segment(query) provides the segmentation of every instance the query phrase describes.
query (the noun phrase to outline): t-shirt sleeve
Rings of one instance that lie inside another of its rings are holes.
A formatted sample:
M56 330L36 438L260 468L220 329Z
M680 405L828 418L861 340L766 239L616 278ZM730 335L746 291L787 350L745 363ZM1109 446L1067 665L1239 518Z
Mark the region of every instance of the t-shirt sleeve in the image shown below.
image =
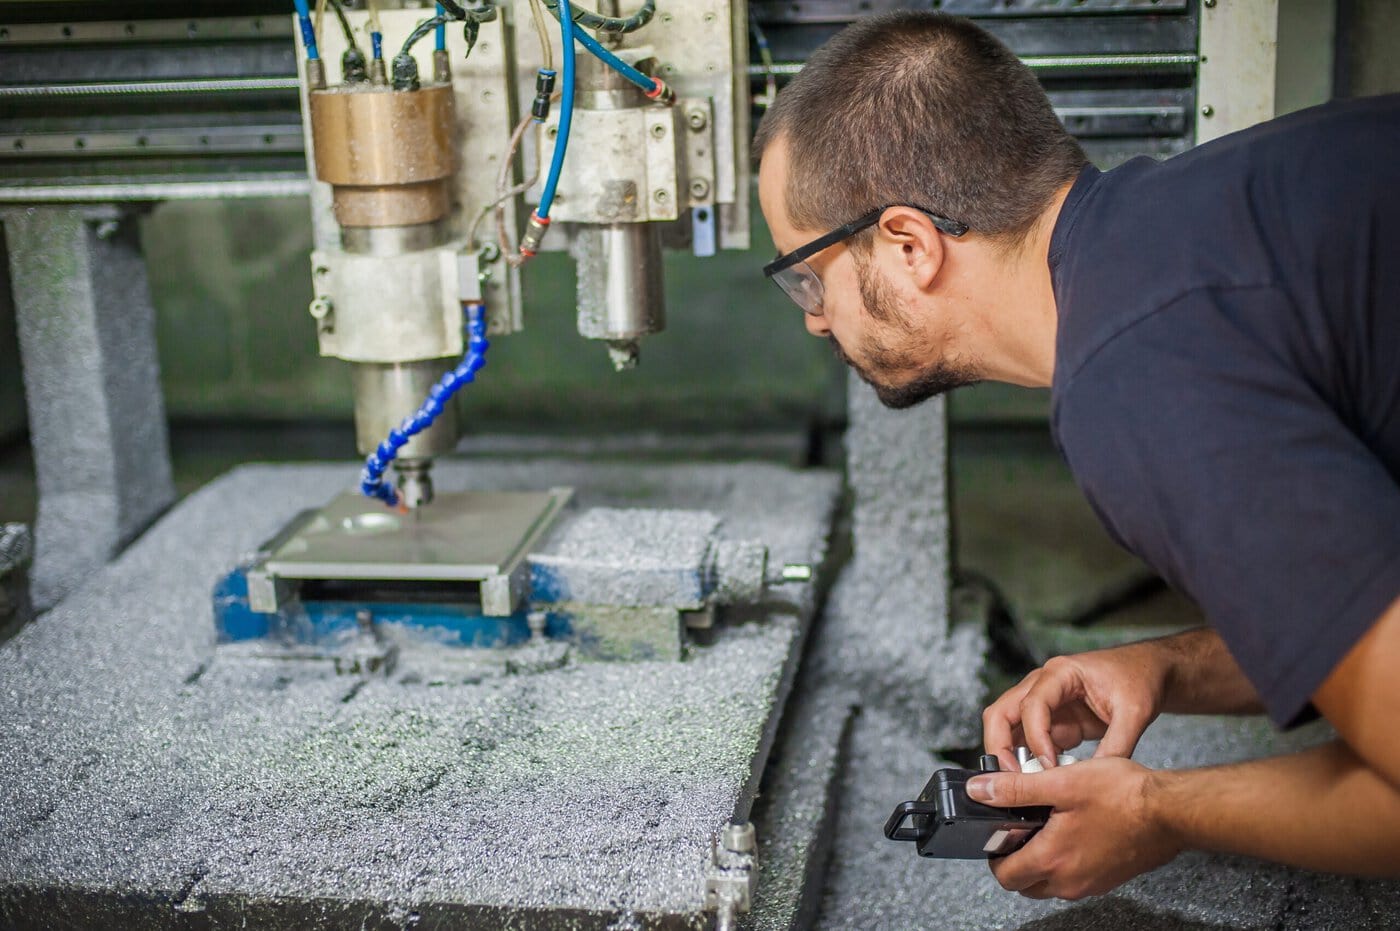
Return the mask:
M1243 289L1235 293L1191 292L1108 341L1056 392L1056 436L1077 481L1112 534L1201 607L1263 699L1270 716L1280 727L1298 723L1316 689L1400 592L1400 489L1382 462L1342 420L1278 347L1264 346L1248 335L1264 314L1288 312L1273 289Z

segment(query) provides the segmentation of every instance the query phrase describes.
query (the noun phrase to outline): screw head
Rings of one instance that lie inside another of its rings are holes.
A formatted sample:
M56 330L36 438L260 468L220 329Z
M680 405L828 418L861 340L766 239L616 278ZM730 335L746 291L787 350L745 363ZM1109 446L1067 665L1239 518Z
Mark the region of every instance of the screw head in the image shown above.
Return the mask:
M1215 111L1212 105L1207 104L1201 107L1201 115L1208 118L1213 116Z
M691 180L689 188L692 197L698 200L702 200L707 197L710 191L710 184L706 179L700 178Z
M1207 8L1214 8L1217 4L1217 0L1203 0L1203 5Z
M317 298L311 302L308 309L311 316L318 320L323 320L331 313L331 304L326 298Z
M659 203L665 203L669 198L669 193L664 189L657 189L653 194L653 198Z
M706 128L708 124L708 117L704 110L698 108L690 110L687 114L687 121L690 128L695 131L700 131Z
M665 137L667 132L665 125L660 123L653 125L650 132L653 138L657 139L661 139Z

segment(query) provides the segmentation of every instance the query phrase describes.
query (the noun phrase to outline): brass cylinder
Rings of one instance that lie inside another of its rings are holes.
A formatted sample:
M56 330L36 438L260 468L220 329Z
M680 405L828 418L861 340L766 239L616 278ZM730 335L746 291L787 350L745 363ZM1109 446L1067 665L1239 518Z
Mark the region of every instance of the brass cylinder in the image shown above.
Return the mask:
M453 97L450 85L431 85L415 91L398 91L359 84L311 91L309 96L317 178L332 185L334 215L341 227L404 226L432 222L448 215L451 208L450 178L455 166Z

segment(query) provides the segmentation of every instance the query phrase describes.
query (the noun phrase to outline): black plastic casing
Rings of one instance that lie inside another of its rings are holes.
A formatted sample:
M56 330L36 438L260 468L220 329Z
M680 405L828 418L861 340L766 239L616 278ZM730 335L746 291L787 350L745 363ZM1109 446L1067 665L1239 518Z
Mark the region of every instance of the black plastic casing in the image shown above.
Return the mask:
M897 806L885 825L885 836L891 840L915 842L919 856L934 858L982 859L1009 854L1020 847L1047 822L1052 810L1048 807L998 808L975 802L966 795L966 782L973 777L997 770L993 760L978 771L949 768L935 771L917 800L904 802Z

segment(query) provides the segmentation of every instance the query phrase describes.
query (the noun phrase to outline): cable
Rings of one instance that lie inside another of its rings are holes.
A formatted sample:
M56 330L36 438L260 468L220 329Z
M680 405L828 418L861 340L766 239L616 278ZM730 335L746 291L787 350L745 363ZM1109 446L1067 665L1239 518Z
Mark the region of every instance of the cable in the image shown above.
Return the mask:
M445 21L436 27L435 34L435 51L446 51L446 34ZM436 6L436 13L439 18L445 16L445 10L440 2Z
M294 0L294 5L298 19L308 61L319 61L319 53L316 41L316 34L311 21L311 16L307 0Z
M547 71L554 71L553 47L549 37L540 0L529 0L532 18L541 49L542 68Z
M575 97L575 52L574 45L575 31L568 0L556 0L564 15L559 17L562 43L562 100L554 150L548 175L543 188L539 205L530 218L519 248L520 254L527 258L534 255L549 223L549 212L552 206L569 140ZM547 6L550 0L544 0Z
M573 37L590 52L629 81L644 91L647 96L653 99L662 98L668 89L664 82L650 77L625 62L603 46L589 34L582 30L576 30ZM669 103L674 97L673 93L669 100L663 101Z
M352 48L358 49L358 45L351 26L348 19L345 14L343 6L340 0L330 0L331 5L339 21L347 43Z
M314 18L314 31L319 36L325 35L323 28L323 21L327 0L317 0Z
M578 7L568 16L581 27L608 33L624 34L632 32L649 23L655 13L655 0L644 0L640 8L628 17L607 17ZM568 13L569 5L561 0L543 0L544 5L556 19L560 19L560 6Z
M498 15L496 0L487 0L478 7L469 9L463 7L454 0L444 0L438 6L443 12L417 24L405 41L399 53L393 60L393 85L396 90L415 90L419 87L418 66L411 53L412 47L427 34L441 29L447 22L458 21L463 22L466 45L466 55L470 55L476 43L482 23L494 21ZM445 36L442 43L445 48Z
M535 163L531 175L520 183L507 188L510 168L525 131L535 122L532 116L526 116L517 124L512 133L497 180L497 198L484 206L474 221L467 239L468 243L475 245L481 224L491 212L510 198L526 191L537 182L540 172L540 147L538 142L535 147Z
M465 385L473 381L485 363L489 342L486 338L487 322L484 303L475 302L466 306L468 339L467 351L461 363L443 375L414 414L404 419L368 457L361 474L360 492L364 495L381 501L390 507L401 507L397 489L384 481L384 474L399 452L413 436L430 428L454 395Z

